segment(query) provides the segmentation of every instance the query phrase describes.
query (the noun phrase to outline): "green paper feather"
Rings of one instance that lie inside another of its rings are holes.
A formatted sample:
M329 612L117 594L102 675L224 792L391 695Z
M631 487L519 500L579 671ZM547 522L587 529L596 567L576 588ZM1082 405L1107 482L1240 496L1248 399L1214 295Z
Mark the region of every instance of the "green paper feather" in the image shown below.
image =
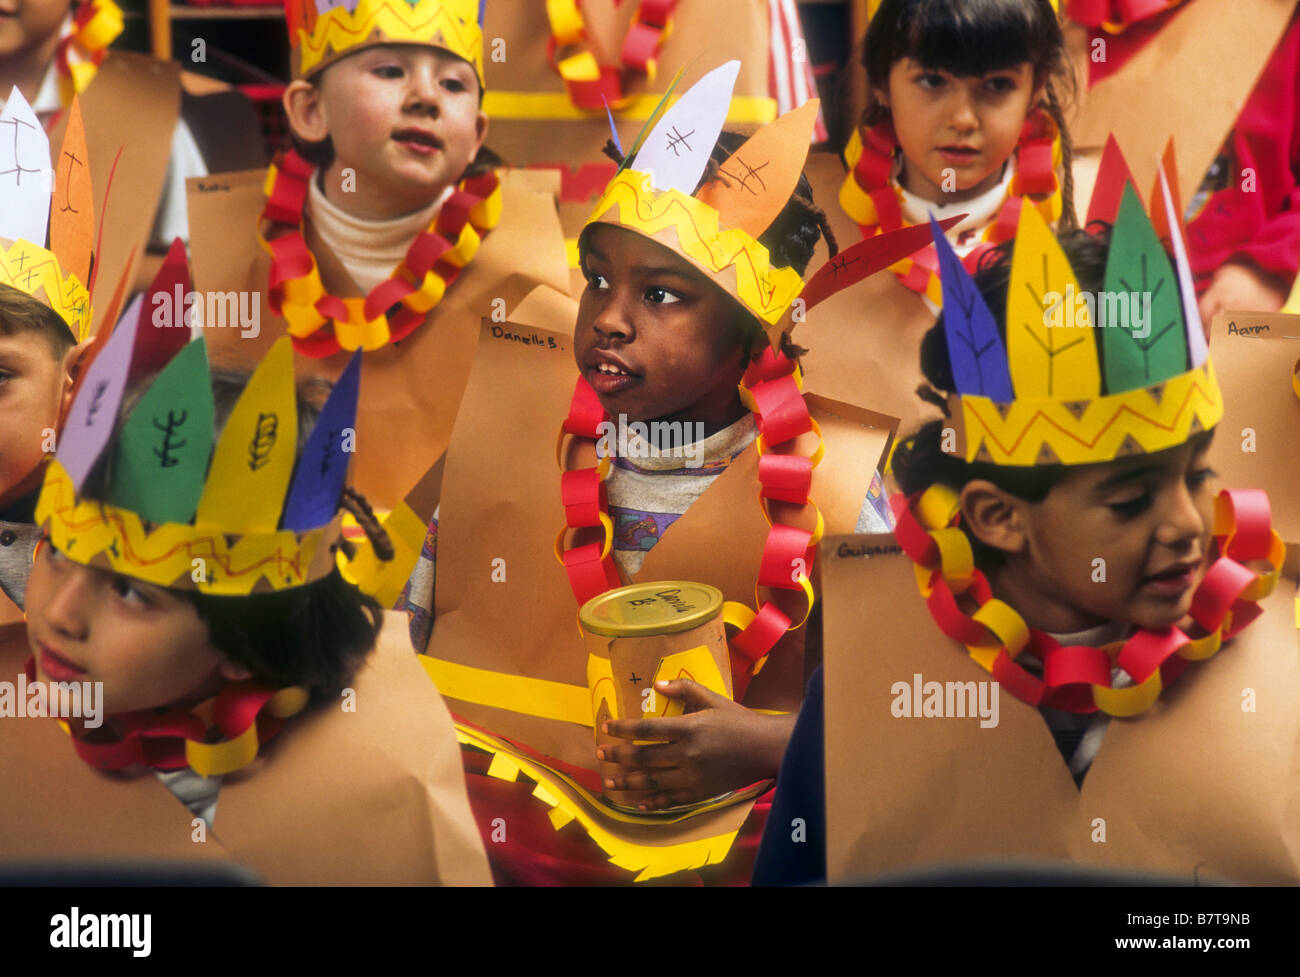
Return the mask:
M1187 370L1188 351L1178 283L1171 264L1132 186L1126 183L1113 230L1105 275L1105 295L1099 300L1097 309L1106 389L1110 394L1161 383ZM1105 321L1104 316L1115 318L1118 311L1120 322ZM1149 318L1146 296L1150 295Z
M119 437L109 499L112 504L130 510L152 522L190 523L203 489L213 442L213 399L205 343L200 341L187 343L162 370L132 412Z

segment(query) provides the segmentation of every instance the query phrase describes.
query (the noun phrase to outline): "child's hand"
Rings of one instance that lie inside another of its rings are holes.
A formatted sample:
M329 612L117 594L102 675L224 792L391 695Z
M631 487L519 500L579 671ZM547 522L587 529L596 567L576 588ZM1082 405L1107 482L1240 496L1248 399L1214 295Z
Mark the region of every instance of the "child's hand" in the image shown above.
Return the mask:
M654 810L701 801L776 775L793 728L794 716L768 716L749 710L687 679L655 683L656 693L683 700L688 713L679 717L609 721L604 730L620 739L665 741L651 744L606 745L597 749L599 759L615 762L626 768L620 775L605 778L606 789L660 791L637 805L644 810Z
M1214 315L1226 310L1233 310L1269 313L1279 311L1287 298L1287 289L1272 276L1251 265L1236 262L1223 265L1215 273L1211 284L1199 301L1200 311L1203 322L1208 325Z

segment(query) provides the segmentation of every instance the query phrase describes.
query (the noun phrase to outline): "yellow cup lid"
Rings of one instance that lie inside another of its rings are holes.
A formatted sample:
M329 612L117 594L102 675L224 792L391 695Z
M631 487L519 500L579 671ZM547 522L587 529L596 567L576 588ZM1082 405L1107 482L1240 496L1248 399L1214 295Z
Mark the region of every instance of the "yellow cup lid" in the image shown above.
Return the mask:
M581 609L579 616L582 627L587 631L604 636L621 637L674 633L691 629L715 617L721 610L723 599L721 591L709 585L684 581L660 581L636 584L606 592L586 602Z

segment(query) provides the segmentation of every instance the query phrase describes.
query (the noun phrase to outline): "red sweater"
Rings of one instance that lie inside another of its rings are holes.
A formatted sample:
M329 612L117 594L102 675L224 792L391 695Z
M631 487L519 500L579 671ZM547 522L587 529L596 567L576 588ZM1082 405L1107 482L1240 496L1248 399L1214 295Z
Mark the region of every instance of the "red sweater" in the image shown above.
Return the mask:
M1226 159L1220 156L1220 186L1188 229L1190 259L1199 293L1207 288L1214 272L1229 260L1247 260L1264 271L1292 281L1300 264L1300 14L1293 19L1246 103L1225 146ZM1243 189L1243 172L1247 168L1254 169L1254 189Z

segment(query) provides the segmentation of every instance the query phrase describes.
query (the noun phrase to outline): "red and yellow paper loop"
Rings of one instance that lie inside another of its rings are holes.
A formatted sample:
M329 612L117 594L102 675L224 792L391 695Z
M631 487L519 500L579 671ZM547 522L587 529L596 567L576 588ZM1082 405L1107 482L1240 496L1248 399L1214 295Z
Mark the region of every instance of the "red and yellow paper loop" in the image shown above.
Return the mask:
M73 97L87 89L106 57L108 47L122 32L124 25L122 10L111 0L90 0L76 5L67 32L59 40L55 50L55 62L58 74L60 100L65 106L71 103Z
M470 63L475 69L480 85L484 85L482 29L478 21L480 0L358 0L349 6L341 3L327 6L324 0L287 0L286 10L294 78L305 77L359 48L382 44L427 44L445 49Z
M762 552L756 583L756 612L730 601L724 607L724 621L740 630L730 642L735 698L741 700L750 678L762 668L767 656L782 635L803 625L816 599L810 577L817 546L824 528L821 512L809 497L812 471L825 449L802 395L796 362L768 348L750 365L742 384L742 397L755 413L759 430L760 503L771 527ZM604 479L608 471L608 459L602 459L598 467L563 472L561 493L567 521L556 542L557 557L563 566L578 604L623 584L611 555L613 528L609 518ZM608 418L589 384L579 378L557 449L563 471L563 441L566 436L597 440ZM799 622L795 624L773 601L760 599L759 588L803 592L807 606ZM768 510L770 500L800 506L804 521L815 523L812 531L772 519ZM569 531L592 531L600 528L601 539L564 549L564 538ZM794 452L794 441L807 433L817 433L819 445L808 457Z
M603 110L606 104L615 109L623 107L628 99L624 89L632 73L644 75L648 84L653 84L657 71L656 58L663 43L671 33L671 19L678 0L641 0L622 45L619 65L600 65L586 45L586 27L578 0L545 0L551 32L547 50L548 63L563 79L568 96L574 106L587 111Z
M344 350L374 350L406 338L444 297L446 291L475 256L483 239L499 221L501 212L500 182L495 173L464 180L443 204L430 227L416 237L392 276L362 297L338 297L327 293L303 233L302 215L314 168L292 151L268 169L264 191L269 199L259 219L258 241L271 256L268 301L273 311L285 319L297 352L319 359ZM270 223L271 232L263 237L262 222Z
M1063 207L1057 171L1062 162L1061 142L1056 124L1044 110L1033 113L1025 122L1016 151L1016 170L997 218L981 232L981 245L963 259L971 269L985 248L1015 237L1022 200L1029 200L1049 224L1059 219ZM868 130L855 130L844 152L849 172L840 190L839 199L843 211L858 224L865 238L904 227L901 189L891 180L898 143L891 122L885 121ZM936 306L942 306L942 292L938 272L938 256L931 245L892 265L890 269L910 290L926 295Z
M1218 552L1193 597L1190 616L1206 634L1193 640L1176 626L1160 630L1140 629L1126 641L1101 647L1063 646L1045 633L1030 628L1015 609L995 598L983 573L975 569L969 541L959 527L958 493L939 484L911 498L896 494L890 501L896 520L895 539L916 565L918 588L941 632L964 645L972 658L1021 701L1076 713L1104 712L1113 716L1129 717L1145 711L1191 662L1209 658L1261 613L1258 603L1274 589L1285 557L1285 545L1272 527L1267 495L1259 490L1228 490L1216 497L1214 535ZM1041 662L1041 678L1016 661L1026 650ZM1121 668L1134 684L1119 688L1112 683L1112 668ZM1266 561L1271 569L1257 574L1239 561Z
M62 271L56 254L22 239L12 243L0 237L0 283L12 286L46 304L59 315L79 342L89 337L92 314L89 292L73 273Z
M950 397L951 416L962 418L957 431L956 453L967 460L1011 466L1031 466L1039 464L1081 464L1106 461L1136 453L1152 453L1182 444L1193 434L1213 428L1223 416L1224 404L1211 360L1158 385L1077 401L1030 396L1004 405L976 395Z
M134 512L96 501L77 501L72 480L58 460L49 461L35 515L36 523L45 527L55 548L75 562L108 570L168 588L198 590L211 594L243 596L300 586L322 578L333 569L341 522L337 517L323 528L303 533L284 531L231 535L214 526L146 523Z
M635 229L686 258L763 322L776 324L802 290L803 281L793 268L772 268L768 249L739 227L721 231L718 212L704 202L675 190L655 193L651 175L625 169L609 184L587 223L608 223Z
M260 747L280 732L284 720L300 712L308 702L306 690L293 686L278 691L251 683L241 683L225 687L212 704L212 723L222 733L222 739L214 743L205 742L209 725L191 712L137 712L113 717L122 729L121 738L108 742L90 742L73 735L66 722L61 724L71 737L76 754L86 763L100 770L117 771L140 765L162 771L174 771L188 767L203 777L224 776L249 765L257 758ZM29 676L35 672L29 663Z
M1100 27L1111 34L1121 33L1134 24L1158 15L1179 6L1184 0L1068 0L1066 11L1071 20L1088 27Z

